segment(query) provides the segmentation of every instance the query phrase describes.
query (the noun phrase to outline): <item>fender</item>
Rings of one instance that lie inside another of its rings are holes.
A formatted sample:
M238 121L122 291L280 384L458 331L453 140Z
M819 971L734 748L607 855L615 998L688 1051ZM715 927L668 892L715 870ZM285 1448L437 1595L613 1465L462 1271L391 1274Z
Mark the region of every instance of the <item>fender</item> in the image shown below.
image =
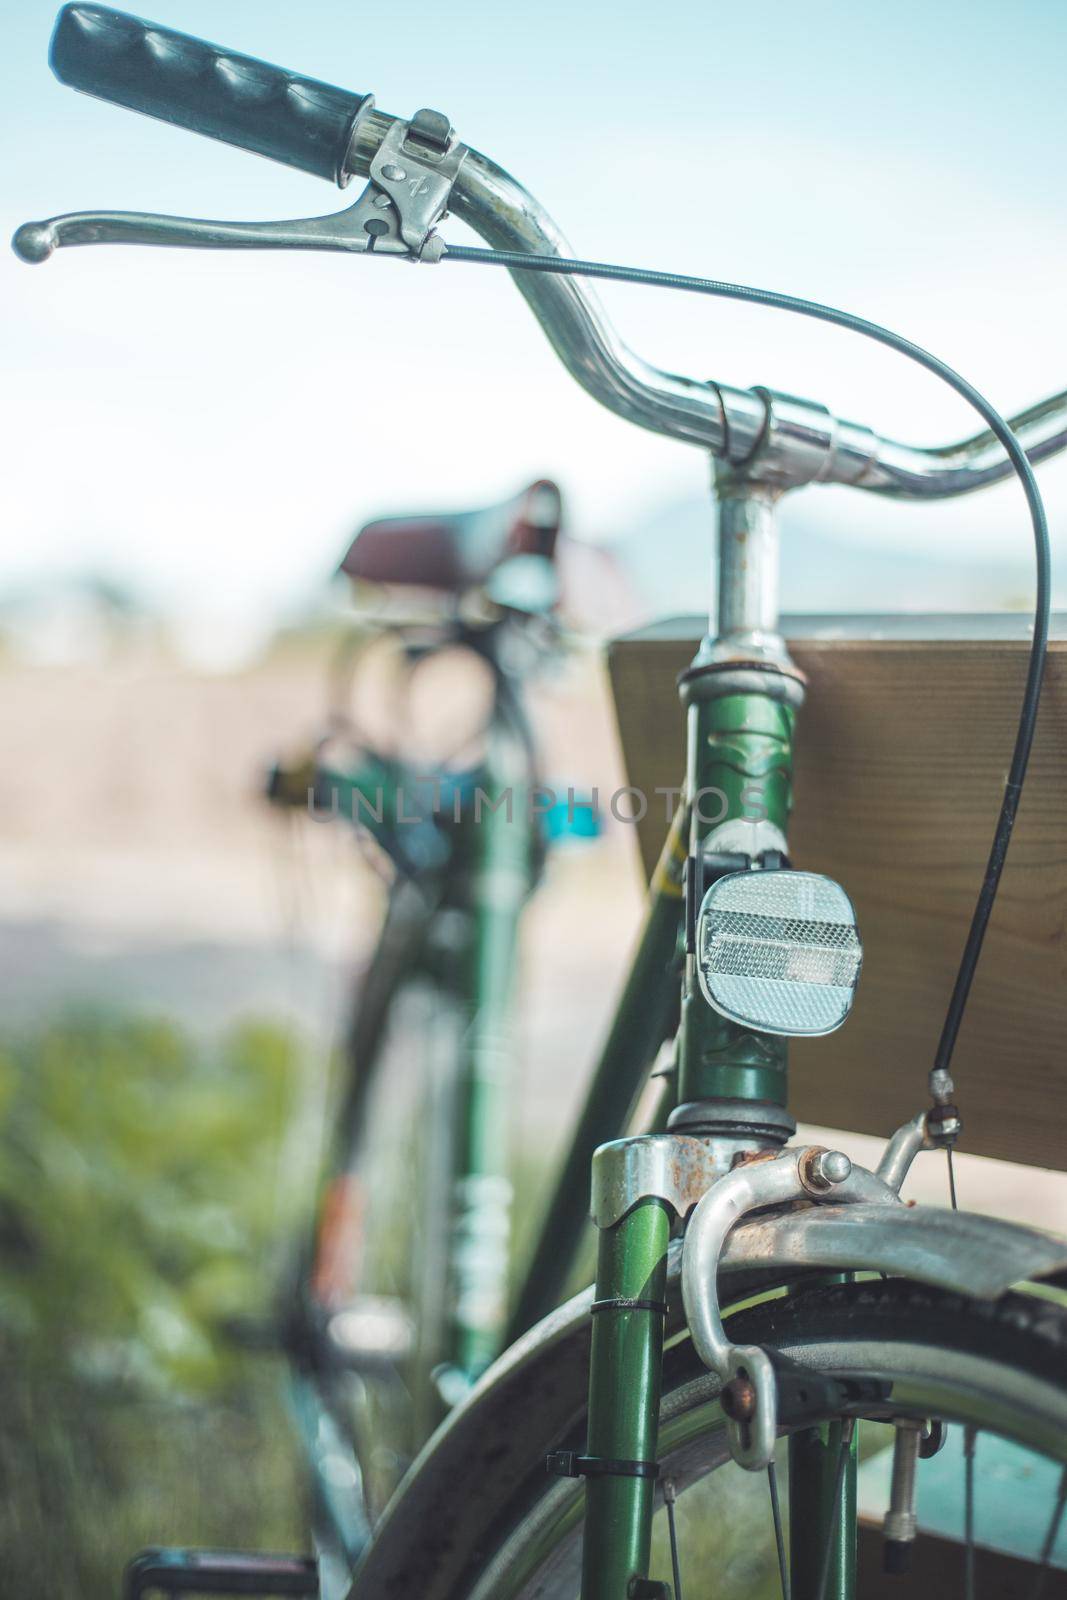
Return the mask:
M527 1441L531 1432L563 1439L580 1422L587 1402L592 1293L590 1287L550 1314L503 1354L423 1449L383 1516L356 1572L347 1600L405 1600L414 1592L444 1595L459 1576L458 1557L471 1530L483 1529L503 1478L519 1487L530 1472ZM933 1207L863 1202L837 1206L827 1204L749 1218L729 1235L720 1261L719 1290L723 1307L817 1272L853 1269L884 1272L991 1300L1018 1284L1067 1270L1067 1243L1032 1228ZM680 1290L681 1240L671 1244L668 1260L668 1335L684 1330L685 1322ZM425 1570L412 1574L412 1527L437 1531ZM447 1500L450 1516L441 1518Z
M788 1213L752 1218L740 1224L727 1238L720 1266L723 1272L747 1274L764 1268L779 1282L810 1269L878 1271L985 1299L995 1299L1016 1285L1067 1270L1067 1241L1039 1230L967 1212L906 1204L823 1204Z

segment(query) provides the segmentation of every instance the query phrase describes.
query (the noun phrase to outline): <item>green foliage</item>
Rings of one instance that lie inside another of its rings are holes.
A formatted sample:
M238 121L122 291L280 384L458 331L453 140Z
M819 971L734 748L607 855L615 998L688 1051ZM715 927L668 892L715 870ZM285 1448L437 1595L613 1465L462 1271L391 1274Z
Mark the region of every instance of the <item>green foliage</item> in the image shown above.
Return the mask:
M265 1313L278 1241L292 1221L279 1202L279 1153L298 1084L298 1050L289 1035L266 1025L244 1025L212 1048L195 1041L170 1022L81 1015L58 1021L32 1037L11 1041L0 1053L0 1348L22 1367L156 1391L204 1392L233 1381L233 1348L224 1331L231 1319Z
M115 1600L125 1562L140 1546L158 1543L302 1548L306 1543L303 1481L286 1420L282 1358L249 1353L227 1335L234 1320L267 1314L276 1285L279 1244L292 1234L293 1186L282 1182L282 1137L290 1126L299 1085L300 1054L291 1036L269 1025L245 1025L208 1047L169 1022L81 1014L0 1046L0 1546L5 1554L0 1593L78 1595L83 1600Z
M64 1600L119 1600L123 1567L136 1550L155 1544L295 1550L308 1548L303 1480L286 1424L282 1362L249 1363L236 1392L193 1403L172 1392L152 1399L80 1381L50 1382L41 1374L0 1373L0 1595L13 1600L37 1596Z

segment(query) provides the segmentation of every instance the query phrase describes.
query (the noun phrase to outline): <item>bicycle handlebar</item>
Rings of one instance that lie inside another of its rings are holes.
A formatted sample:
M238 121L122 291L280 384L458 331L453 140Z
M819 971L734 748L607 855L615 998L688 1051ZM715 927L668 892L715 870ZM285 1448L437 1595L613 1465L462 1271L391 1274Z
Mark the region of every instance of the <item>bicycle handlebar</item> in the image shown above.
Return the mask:
M736 463L748 459L767 434L770 412L782 433L776 445L794 468L803 449L811 453L811 481L844 484L899 498L943 498L966 493L1007 478L1013 470L1002 448L988 430L943 447L918 447L894 441L856 423L835 418L820 405L670 374L644 361L620 339L595 294L575 277L515 271L511 275L571 376L602 405L640 426L701 446ZM488 158L470 150L452 190L451 209L494 248L565 256L572 253L564 235L544 207L516 180ZM1035 463L1067 448L1067 389L1045 399L1008 420ZM367 175L371 155L396 119L372 109L357 127L348 156L352 172ZM821 443L814 446L809 436L813 423L822 433Z
M513 270L513 279L569 372L596 401L637 425L702 447L736 465L759 451L763 467L780 470L783 484L816 482L844 484L899 498L942 498L972 491L1008 477L1012 465L991 431L942 447L919 447L897 442L832 414L817 403L672 375L644 361L621 341L593 292L576 278ZM406 125L374 109L372 95L353 94L97 5L74 3L59 12L50 58L59 79L86 92L276 159L343 185L357 173L383 185L394 168L383 166L382 144ZM15 247L27 260L42 260L57 245L108 241L215 246L368 249L366 234L386 224L354 224L358 206L338 220L258 224L201 223L129 213L85 213L20 228ZM566 240L546 210L507 172L479 153L460 147L445 191L449 206L494 249L569 256ZM1067 390L1009 419L1033 463L1067 448ZM406 247L394 238L387 248L402 253Z

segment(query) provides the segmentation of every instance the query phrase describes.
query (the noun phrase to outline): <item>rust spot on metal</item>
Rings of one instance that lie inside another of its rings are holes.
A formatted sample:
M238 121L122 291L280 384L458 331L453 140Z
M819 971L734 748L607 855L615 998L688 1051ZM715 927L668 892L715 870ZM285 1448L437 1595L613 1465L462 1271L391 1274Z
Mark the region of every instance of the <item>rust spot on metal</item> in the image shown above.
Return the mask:
M767 1150L739 1151L734 1155L731 1165L731 1169L746 1165L777 1159L781 1151L777 1147Z

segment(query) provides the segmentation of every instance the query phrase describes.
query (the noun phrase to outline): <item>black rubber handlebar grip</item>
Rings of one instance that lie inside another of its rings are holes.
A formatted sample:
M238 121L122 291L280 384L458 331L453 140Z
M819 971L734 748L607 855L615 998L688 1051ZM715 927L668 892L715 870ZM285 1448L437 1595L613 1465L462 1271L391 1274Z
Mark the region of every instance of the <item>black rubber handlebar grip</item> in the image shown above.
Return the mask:
M99 5L72 3L60 10L50 48L50 65L60 81L82 91L268 157L344 185L344 161L358 114L373 98L340 89Z

